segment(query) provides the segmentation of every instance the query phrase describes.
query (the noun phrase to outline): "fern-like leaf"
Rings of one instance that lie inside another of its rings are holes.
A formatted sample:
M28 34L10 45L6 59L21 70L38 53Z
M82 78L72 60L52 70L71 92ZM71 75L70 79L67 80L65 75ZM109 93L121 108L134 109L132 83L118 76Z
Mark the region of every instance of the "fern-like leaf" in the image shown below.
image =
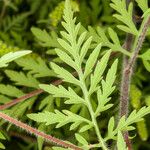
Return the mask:
M40 77L53 76L55 75L53 71L48 68L48 67L43 59L39 57L33 59L32 57L24 57L26 58L21 58L15 61L18 65L23 67L24 70L29 70L29 72L31 75L32 73L34 77Z
M19 72L11 70L5 70L6 75L13 81L15 81L15 84L18 85L23 85L29 87L38 88L39 83L34 77L29 74L25 75L23 72Z
M71 123L75 123L79 125L78 126L82 123L93 124L90 121L82 117L70 112L71 111L65 110L64 109L62 114L61 112L57 110L56 109L54 113L50 112L47 111L43 113L33 114L29 114L28 117L33 120L39 122L45 122L46 124L47 125L54 124L58 123L57 124L56 128L59 128L67 124L73 122Z
M115 14L114 17L121 21L121 22L125 24L123 25L118 25L117 27L122 30L128 33L135 34L133 35L138 35L138 32L134 23L132 20L133 5L134 4L130 3L127 11L126 6L126 1L124 0L119 0L121 1L115 0L110 0L113 2L110 5L112 8L118 12L118 14Z

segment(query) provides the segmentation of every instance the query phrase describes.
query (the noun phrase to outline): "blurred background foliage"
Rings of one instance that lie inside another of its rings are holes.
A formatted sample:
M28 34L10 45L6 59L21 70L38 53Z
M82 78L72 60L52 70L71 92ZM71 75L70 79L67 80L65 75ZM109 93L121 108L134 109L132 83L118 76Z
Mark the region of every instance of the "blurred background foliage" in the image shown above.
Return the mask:
M56 79L54 74L49 65L50 60L61 63L55 54L54 48L59 46L57 39L59 32L62 28L61 23L64 5L64 1L60 0L0 0L0 56L1 56L11 51L17 51L23 49L29 49L33 51L31 55L17 60L6 69L2 69L0 73L0 104L4 104L10 101L34 90L39 89L38 84L41 83L49 83ZM61 109L68 107L72 112L79 113L85 117L89 116L87 109L81 105L67 106L58 98L54 98L45 93L38 95L3 111L11 116L29 124L47 133L68 141L74 142L74 138L72 132L69 131L68 125L60 129L55 129L53 125L46 127L42 124L36 124L27 118L25 114L33 112L43 111L47 110L52 111L56 108ZM70 3L77 17L77 21L82 23L83 27L83 30L89 29L89 34L93 35L96 43L100 42L94 30L90 30L89 26L95 28L98 26L102 28L104 33L108 27L112 27L117 32L122 45L126 35L118 30L116 26L118 22L112 16L114 12L109 6L110 0L75 0ZM16 149L21 150L51 150L51 145L43 141L42 139L29 135L23 131L1 120L0 123L2 132L6 139L7 140L1 142L5 145L7 150L12 150ZM138 109L144 105L150 106L150 78L149 74L150 70L150 62L147 60L144 61L139 59L136 66L130 93L131 103L130 109ZM150 149L150 129L149 131L150 121L147 117L146 119L136 124L138 133L135 131L130 135L134 143L134 150L145 150ZM113 110L109 110L109 112L103 114L99 121L99 126L103 134L106 134L107 121L110 116L117 115L118 109L119 86L121 78L121 73L117 73L118 79L116 82L117 88L113 95L112 100L115 105ZM84 132L83 136L85 136L91 143L95 143L96 137L91 130L91 133ZM137 23L137 27L141 19L141 12L135 4L135 16ZM150 36L147 36L145 43L141 52L143 53L150 48ZM122 57L121 53L114 53L111 57L112 61L117 57L122 61ZM81 90L77 88L76 91L80 94ZM119 65L119 72L121 72L121 65ZM150 51L146 55L150 57ZM147 35L150 35L149 31ZM76 129L74 132L80 129Z

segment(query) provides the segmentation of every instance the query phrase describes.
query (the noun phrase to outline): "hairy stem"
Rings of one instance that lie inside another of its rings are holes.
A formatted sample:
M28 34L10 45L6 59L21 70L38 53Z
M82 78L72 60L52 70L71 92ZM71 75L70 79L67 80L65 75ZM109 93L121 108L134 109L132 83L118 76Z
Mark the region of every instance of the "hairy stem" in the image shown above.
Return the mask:
M15 99L10 102L7 103L0 106L0 110L3 110L8 108L14 105L27 99L37 95L45 91L41 90L43 89L40 89L33 91L27 94Z
M129 60L127 56L123 56L123 60L122 75L121 86L120 95L120 99L119 116L119 120L124 114L127 118L128 114L129 97L129 90L130 82L132 74L131 73L127 74L127 72L125 72L127 65L128 67ZM125 42L123 46L127 51L130 51L132 46L132 41L133 43L134 36L130 34L128 34L127 33ZM127 146L128 148L128 150L132 150L132 144L130 138L129 140L129 135L128 131L124 132L123 135ZM128 9L129 3L133 1L131 0L126 0L126 9ZM133 20L134 22L134 17Z
M129 93L128 86L130 83L131 73L128 77L127 74L127 72L125 71L128 65L128 63L129 61L127 56L124 56L123 61L123 67L122 71L123 69L121 84L120 100L119 115L119 120L124 114L127 118L128 112L128 103ZM132 45L133 37L131 34L127 34L126 40L123 46L125 49L130 50Z
M128 74L128 76L125 71L124 70L125 70L127 66L129 61L127 56L124 56L123 61L123 69L121 84L120 100L119 115L119 120L124 114L127 118L128 113L128 109L129 93L128 87L130 83L131 75L132 74ZM133 37L131 34L127 34L126 40L124 45L123 46L125 49L130 50L132 45ZM124 135L123 133L125 141L128 148L130 150L132 149L132 145L130 140L129 138L128 131L126 131L125 133L124 131Z
M61 140L50 135L45 134L45 133L38 130L30 126L15 119L1 112L0 113L0 118L1 118L21 128L25 130L30 133L43 138L44 139L49 141L53 143L66 148L70 148L76 150L82 150L81 148L77 147L77 146Z
M129 96L130 84L130 80L132 77L132 71L134 67L134 65L136 61L136 59L141 48L145 38L147 31L148 28L150 24L150 17L148 17L141 27L141 29L139 33L139 36L136 38L133 50L133 53L130 59L125 62L125 66L123 72L123 76L121 85L121 89L120 106L120 113L119 118L121 118L124 114L127 118L128 112L128 106ZM124 135L125 140L127 144L129 150L133 149L132 148L132 147L131 143L129 139L128 132L125 132Z
M44 90L40 89L36 90L35 90L18 98L15 99L10 102L7 103L0 106L0 110L3 110L8 108L16 104L18 104L18 103L23 101L27 99L40 94L44 92ZM52 84L54 85L58 85L62 83L63 81L59 79L60 80L53 81ZM75 77L77 73L75 72L72 73Z
M142 46L145 39L148 28L150 25L150 17L149 17L145 20L147 21L144 21L141 31L137 39L137 42L135 43L137 43L134 50L133 54L129 62L127 69L130 70L133 68L135 62L139 52Z

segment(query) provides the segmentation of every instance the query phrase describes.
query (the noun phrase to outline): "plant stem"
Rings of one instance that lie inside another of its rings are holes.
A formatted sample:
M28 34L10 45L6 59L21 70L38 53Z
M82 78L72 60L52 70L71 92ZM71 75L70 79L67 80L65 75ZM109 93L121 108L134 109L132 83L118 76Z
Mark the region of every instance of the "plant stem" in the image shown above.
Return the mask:
M129 93L128 86L130 83L131 74L130 73L128 77L128 75L126 71L125 71L128 65L128 63L129 61L127 56L124 56L123 61L123 70L121 84L120 100L119 115L119 120L124 114L127 118L128 112L128 103ZM133 36L131 34L127 34L125 42L123 46L125 49L130 50L131 48L132 43L133 39Z
M44 92L42 89L38 89L38 90L33 91L20 97L15 99L10 102L7 103L0 106L0 110L3 110L8 108L14 105L27 99L37 95Z
M82 84L82 88L81 86L84 96L85 100L87 104L88 109L91 116L92 122L94 126L96 134L98 138L98 140L101 145L103 150L108 150L106 145L101 135L98 125L97 120L96 120L94 112L92 106L91 101L90 103L89 93L86 86L83 75L82 71L81 71L77 74L79 74L79 78Z
M44 139L54 143L58 145L66 148L70 148L76 150L82 150L81 148L77 147L77 146L61 140L57 138L53 137L50 135L45 134L45 133L38 130L30 126L15 119L1 112L0 113L0 118L2 118L7 121L25 130L30 133L43 138Z
M133 53L133 54L129 62L127 69L130 70L132 69L134 65L139 52L142 46L145 39L148 28L150 25L150 16L144 20L143 23L141 30L138 37L137 38L136 42L134 43L136 43L134 47L135 47Z
M136 61L136 59L141 48L145 38L148 28L150 24L150 17L147 17L149 18L145 18L147 19L143 21L143 25L141 25L141 29L139 33L139 36L136 38L135 43L133 49L133 53L130 59L125 62L125 66L123 72L123 76L121 84L121 90L120 105L120 109L119 118L121 118L124 114L127 118L128 112L128 106L129 96L130 84L130 80L132 77L132 71L134 67L134 65ZM124 134L125 140L127 144L129 150L133 149L132 148L132 147L131 143L129 139L128 132L125 132Z
M121 92L120 99L119 116L119 120L124 114L127 118L128 114L128 110L129 96L129 88L128 90L130 83L131 75L133 74L129 73L131 74L128 74L124 71L126 68L128 64L129 59L128 58L127 56L124 56L123 61L123 70L121 84ZM128 50L132 49L131 48L132 43L133 39L133 35L129 34L127 34L126 40L124 45L123 47ZM129 137L128 131L124 132L123 135L127 146L128 148L128 150L131 150L132 149L132 145L130 140Z
M36 90L35 90L18 98L15 99L10 102L7 103L0 106L0 110L3 110L8 108L14 105L27 99L40 94L44 92L44 90L40 89ZM54 81L50 84L57 85L58 85L62 83L63 81L59 79L59 80ZM77 73L75 72L71 73L75 76L77 76Z
M129 90L130 82L132 74L133 73L129 73L129 75L126 71L125 73L126 68L128 65L129 59L128 57L124 55L123 58L123 62L122 75L121 86L120 99L119 116L119 120L124 114L127 118L128 114L129 97ZM134 38L132 34L128 34L127 33L125 42L123 46L127 51L130 51L132 46L132 43ZM125 131L123 134L126 144L128 148L128 150L132 150L132 144L130 138L129 140L129 135L128 131ZM128 9L129 3L133 0L126 0L126 9ZM134 22L134 17L133 20Z

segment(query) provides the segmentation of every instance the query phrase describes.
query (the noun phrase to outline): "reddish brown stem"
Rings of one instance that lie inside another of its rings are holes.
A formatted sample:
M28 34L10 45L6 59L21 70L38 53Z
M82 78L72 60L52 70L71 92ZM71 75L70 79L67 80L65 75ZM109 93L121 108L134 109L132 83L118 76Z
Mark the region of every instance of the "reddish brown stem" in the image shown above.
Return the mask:
M131 73L125 70L127 66L129 61L127 57L128 56L124 56L123 63L123 70L121 84L120 102L120 106L119 109L120 107L119 114L119 120L124 114L127 118L128 114L128 108L129 98L128 100L129 96L129 92L128 87L130 83ZM132 43L133 39L133 35L129 34L127 34L126 40L124 45L123 47L127 50L129 51L131 48ZM129 138L129 136L128 131L127 131L123 133L126 144L128 148L128 150L132 150L132 144Z
M0 110L3 110L8 108L14 105L27 99L40 94L44 92L44 90L40 89L33 91L25 95L20 97L13 100L12 101L0 106ZM62 83L62 80L57 80L51 83L54 85L58 85Z
M123 72L123 76L121 85L121 89L120 106L120 114L119 118L121 118L124 114L127 118L128 112L128 106L129 96L130 84L130 80L132 77L132 71L134 67L134 65L136 61L136 59L141 48L143 43L146 36L147 31L150 24L150 16L147 21L146 21L144 25L141 33L138 38L136 47L135 48L133 52L133 54L131 58L125 62L125 64ZM130 141L129 139L128 132L125 132L124 135L125 140L128 147L128 150L132 150L132 146Z
M20 97L13 100L12 101L0 106L0 110L3 110L12 106L27 99L37 95L43 92L43 90L42 89L38 89L38 90L33 91L25 95Z
M35 135L39 137L43 137L42 138L58 145L66 148L70 148L74 150L82 150L82 149L73 144L71 144L67 142L61 140L50 135L45 134L45 133L38 130L30 126L15 119L1 112L0 113L0 118L2 118L7 121L25 130L30 133Z
M44 90L40 89L36 90L35 90L25 95L20 97L13 100L12 101L0 106L0 110L3 110L8 108L16 104L18 104L18 103L23 101L27 99L40 94L44 92ZM59 80L54 81L50 84L57 85L58 85L62 83L63 82L60 78ZM77 76L77 72L75 72L71 73L75 76Z

